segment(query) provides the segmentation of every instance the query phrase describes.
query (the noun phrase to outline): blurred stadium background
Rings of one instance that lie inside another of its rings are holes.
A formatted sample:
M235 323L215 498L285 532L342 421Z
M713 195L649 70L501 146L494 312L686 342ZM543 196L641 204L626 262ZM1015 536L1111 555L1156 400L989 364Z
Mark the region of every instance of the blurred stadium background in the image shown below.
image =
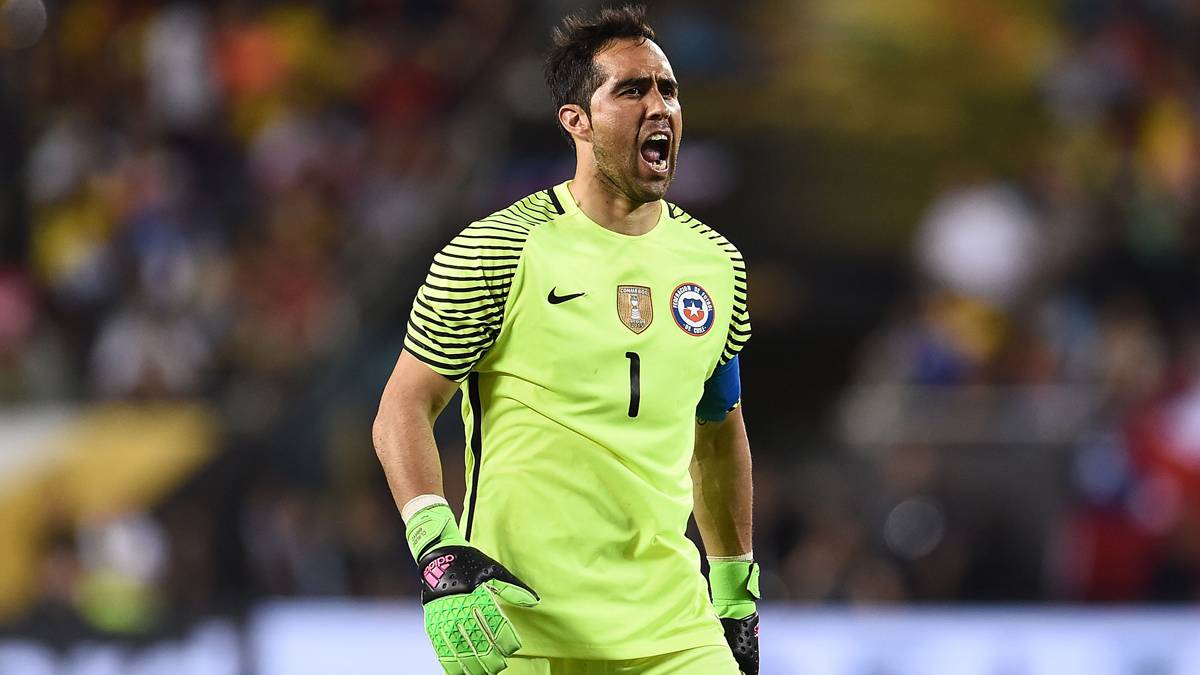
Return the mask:
M731 237L748 257L756 335L743 359L747 414L756 463L756 553L764 568L764 675L1195 675L1200 667L1200 342L1200 4L1187 0L763 0L652 2L650 15L681 82L687 133L671 198ZM0 0L0 579L0 675L435 673L420 627L414 572L369 436L376 401L400 347L406 310L434 250L466 222L569 175L573 163L555 128L538 60L553 23L582 4L558 0L48 1L40 33L40 0ZM438 426L452 504L461 497L462 429L451 413Z

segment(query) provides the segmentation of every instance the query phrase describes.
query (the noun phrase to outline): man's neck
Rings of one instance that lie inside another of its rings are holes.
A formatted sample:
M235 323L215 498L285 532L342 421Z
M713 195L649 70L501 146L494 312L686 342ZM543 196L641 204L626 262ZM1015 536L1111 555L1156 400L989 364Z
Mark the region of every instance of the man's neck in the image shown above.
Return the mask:
M601 177L594 172L577 171L575 177L568 185L571 194L585 215L594 222L609 230L625 235L636 236L646 234L656 226L661 214L661 201L642 203L633 202L623 195L618 194L613 188L601 182Z

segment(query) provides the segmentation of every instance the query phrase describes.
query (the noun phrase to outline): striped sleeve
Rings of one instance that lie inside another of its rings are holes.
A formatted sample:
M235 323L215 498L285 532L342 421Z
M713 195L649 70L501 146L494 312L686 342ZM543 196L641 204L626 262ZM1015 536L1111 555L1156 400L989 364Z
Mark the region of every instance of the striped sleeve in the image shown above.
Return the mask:
M717 367L723 366L735 357L751 337L751 327L748 304L747 270L743 256L731 242L719 233L673 204L669 203L670 215L715 244L730 259L733 278L733 304L731 321L724 348Z
M500 332L509 291L530 232L536 224L549 219L549 201L544 193L537 193L504 210L471 224L435 255L424 284L419 288L410 313L404 345L406 350L437 372L456 381L462 380L493 346Z
M734 358L741 350L751 336L751 327L748 303L748 292L746 264L740 252L733 245L726 241L727 249L731 259L734 279L733 294L733 308L729 331L719 365L724 365Z

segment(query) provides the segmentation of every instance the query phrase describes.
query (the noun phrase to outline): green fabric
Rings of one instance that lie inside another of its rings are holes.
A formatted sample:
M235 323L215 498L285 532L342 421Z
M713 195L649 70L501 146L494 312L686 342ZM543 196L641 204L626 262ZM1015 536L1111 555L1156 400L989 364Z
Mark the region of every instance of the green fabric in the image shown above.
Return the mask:
M719 618L745 619L756 612L756 600L760 598L759 579L760 575L758 563L750 561L710 561L709 581L712 593L713 606Z
M505 608L531 655L581 659L630 659L725 642L721 626L713 615L697 549L684 535L693 504L689 467L694 448L695 412L706 380L718 365L733 357L749 337L745 262L726 239L676 206L662 203L658 225L642 236L626 236L600 227L579 210L565 183L536 194L470 225L437 255L412 307L405 349L448 378L465 379L462 411L466 429L467 505L462 526L472 544L498 560L543 596L537 609ZM712 302L712 326L700 335L682 330L672 310L672 295L683 283L701 286ZM639 386L636 415L631 415L632 371L636 366ZM475 483L476 443L481 461ZM473 438L477 418L482 437Z
M539 600L524 589L501 581L493 580L484 583L469 594L455 595L431 601L424 606L425 625L438 659L447 673L489 674L503 671L508 657L521 648L521 642L511 623L496 601L496 597L516 606L533 607Z
M410 518L406 527L406 539L415 561L435 544L439 546L456 545L469 545L460 532L455 522L453 513L447 505L437 504L425 508L419 511Z

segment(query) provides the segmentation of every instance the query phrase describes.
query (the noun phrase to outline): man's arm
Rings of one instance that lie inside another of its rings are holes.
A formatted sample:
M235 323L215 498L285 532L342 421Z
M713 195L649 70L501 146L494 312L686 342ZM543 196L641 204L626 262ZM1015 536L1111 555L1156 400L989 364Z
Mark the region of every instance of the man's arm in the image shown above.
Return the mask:
M441 464L433 433L433 424L458 387L452 380L436 372L405 350L400 356L383 394L373 429L374 443L395 501L405 520L407 541L421 573L425 626L438 659L446 673L499 673L507 667L507 658L521 648L521 641L496 598L524 608L538 604L538 595L505 567L471 545L459 531L452 512L443 497Z
M433 423L457 390L457 384L448 378L435 372L404 349L401 354L384 390L373 426L373 439L376 452L385 473L398 510L415 497L428 494L443 496L441 463L433 432Z
M718 422L698 419L694 454L691 469L694 491L694 513L709 559L709 579L714 607L739 670L746 675L759 675L758 624L756 601L759 597L758 568L752 557L752 468L750 452L742 411L739 406Z
M752 467L749 443L740 406L726 415L723 421L697 422L694 454L691 466L694 494L694 513L708 556L713 557L739 556L752 552Z

